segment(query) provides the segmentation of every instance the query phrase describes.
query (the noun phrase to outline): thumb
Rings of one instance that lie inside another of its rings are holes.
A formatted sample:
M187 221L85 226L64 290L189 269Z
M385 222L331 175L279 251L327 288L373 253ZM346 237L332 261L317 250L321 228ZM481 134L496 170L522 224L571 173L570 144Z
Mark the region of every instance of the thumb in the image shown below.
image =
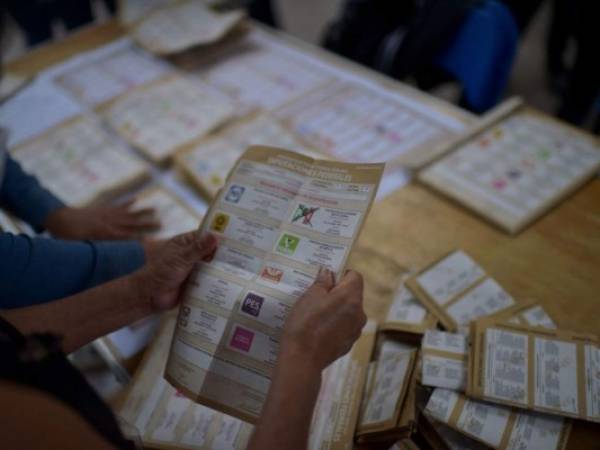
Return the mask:
M209 233L203 234L199 231L194 231L179 235L173 238L171 242L176 249L179 259L186 264L193 265L213 254L217 246L217 238L213 235Z
M334 273L325 267L321 266L318 271L317 276L314 282L313 286L326 290L328 293L335 285L335 280Z

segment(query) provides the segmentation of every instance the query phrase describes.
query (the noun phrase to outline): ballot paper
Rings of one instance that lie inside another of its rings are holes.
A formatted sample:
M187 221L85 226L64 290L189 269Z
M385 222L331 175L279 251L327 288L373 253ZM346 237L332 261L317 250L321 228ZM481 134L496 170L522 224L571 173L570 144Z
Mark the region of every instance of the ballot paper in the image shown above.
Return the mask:
M272 111L304 95L327 82L332 81L335 75L329 67L323 68L316 63L314 58L310 58L287 45L278 44L276 40L259 30L252 30L248 35L218 49L215 53L200 59L195 65L195 71L204 80L234 98L241 104L266 111Z
M563 418L522 411L469 399L454 391L441 388L437 388L433 391L424 412L437 420L462 433L495 449L502 450L560 450L565 447L571 427L570 421Z
M191 231L198 228L201 218L177 197L165 188L157 187L151 187L138 194L135 202L132 207L133 211L137 211L149 208L154 209L154 213L155 219L159 221L161 226L158 230L148 233L147 236L154 239L167 239L179 234Z
M596 337L559 330L542 329L507 323L496 319L476 321L472 326L473 343L469 368L469 380L466 393L472 397L539 411L596 422L600 422L600 346Z
M407 183L409 178L400 166L405 160L413 159L415 154L439 145L455 134L454 128L450 127L435 114L428 115L414 107L407 97L389 90L384 90L375 86L345 81L337 81L326 85L305 95L277 112L277 116L298 135L310 145L336 159L352 162L384 161L389 162L382 184L382 194L387 194Z
M191 277L182 305L165 376L176 387L194 400L253 423L260 413L277 359L280 335L287 315L296 300L313 281L320 265L340 276L374 198L384 164L349 164L317 160L295 153L274 148L257 146L249 148L233 169L223 190L209 209L201 228L218 236L220 245L212 261L201 265Z
M483 444L479 441L477 441L439 422L432 420L434 429L438 436L446 446L448 450L489 450L489 447Z
M214 43L221 39L244 19L244 13L240 10L231 11L219 13L208 8L202 1L192 0L179 2L170 6L156 10L132 26L128 31L131 37L144 47L155 53L163 55L177 53L199 45L205 45Z
M182 146L206 134L233 116L234 106L226 99L200 83L191 81L179 76L169 76L153 83L147 84L119 98L105 109L104 115L110 125L155 162L164 163Z
M110 136L94 118L80 116L66 122L35 139L14 148L10 154L22 165L24 170L36 176L46 188L68 205L75 206L83 206L115 195L142 181L147 175L147 165L141 160L131 154L127 148Z
M0 80L0 102L2 102L8 98L15 94L28 83L31 79L30 77L22 76L15 73L7 72L2 74L2 78Z
M543 306L536 303L523 304L521 307L508 313L511 317L507 320L510 323L526 325L534 327L539 327L552 329L556 329L557 325L550 315L546 311ZM497 317L501 317L504 315L500 315Z
M71 96L64 92L48 79L43 78L34 81L6 101L0 104L0 126L9 132L7 146L12 148L30 139L35 137L66 120L82 113L83 109Z
M363 329L361 335L348 354L338 359L323 372L320 392L314 409L309 436L308 450L352 450L354 446L354 433L360 411L362 387L365 385L368 367L375 343L376 331L376 323L370 320Z
M452 252L441 259L435 262L407 280L406 284L415 293L419 299L439 320L448 331L468 333L469 323L481 317L507 312L518 307L517 303L494 279L487 277L484 271L472 258L462 251L457 250Z
M349 82L334 82L310 93L278 111L277 115L299 135L311 144L338 159L346 161L361 162L385 160L392 161L406 153L424 147L434 145L452 134L450 130L413 110L393 95L385 95L380 91Z
M181 0L119 0L118 11L118 18L120 22L126 25L132 24L144 18L156 10L162 8L171 6L179 2Z
M55 82L86 104L95 107L113 99L137 87L165 76L173 71L170 65L163 61L144 51L127 39L114 44L110 44L105 48L112 47L114 51L95 50L77 57L81 63L71 63L67 69L57 74Z
M207 199L214 199L218 192L222 188L229 173L239 158L247 148L253 145L264 145L289 149L312 156L317 156L315 152L309 152L294 136L275 120L266 115L257 115L248 120L229 126L213 137L202 141L176 156L175 161L177 166L194 184Z
M162 377L176 320L174 315L165 316L159 332L144 357L117 408L119 418L136 428L145 448L174 449L191 449L200 450L219 449L242 450L246 448L252 431L252 426L239 420L190 401L165 381Z
M402 280L395 293L384 320L380 325L380 330L385 331L396 331L421 334L425 333L429 329L435 328L437 324L437 320L411 291L406 286Z
M421 384L428 386L446 388L462 392L466 390L468 369L469 340L466 335L458 333L449 333L436 330L427 330L422 340L421 353L422 357L421 364ZM528 304L493 316L498 320L510 323L521 323L532 326L553 329L557 327L540 304Z
M361 436L383 432L389 432L397 428L408 391L413 388L410 384L416 360L418 348L398 341L387 339L382 344L378 357L370 367L370 379L367 383L363 397L363 405L357 428L357 435ZM410 425L405 427L410 435Z
M464 391L466 387L468 370L467 364L468 350L468 341L466 336L458 333L450 333L434 330L429 330L425 332L422 342L421 351L422 358L421 365L421 384L428 386L439 387L460 391Z
M517 233L592 177L600 168L600 146L594 137L521 104L517 104L514 108L458 146L446 156L435 162L419 174L419 178L424 182L463 204L510 233ZM502 110L506 105L500 105L497 109Z

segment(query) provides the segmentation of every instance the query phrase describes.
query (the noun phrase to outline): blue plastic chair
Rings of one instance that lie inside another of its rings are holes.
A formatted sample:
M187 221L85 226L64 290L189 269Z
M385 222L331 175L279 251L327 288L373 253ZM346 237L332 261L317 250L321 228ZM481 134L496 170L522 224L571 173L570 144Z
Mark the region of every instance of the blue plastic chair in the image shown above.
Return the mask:
M518 40L518 28L514 18L506 6L495 0L488 0L481 5L476 7L467 15L455 36L449 43L448 47L440 53L437 59L437 65L457 79L462 85L464 102L473 112L482 113L497 104L501 97L507 84L517 48Z

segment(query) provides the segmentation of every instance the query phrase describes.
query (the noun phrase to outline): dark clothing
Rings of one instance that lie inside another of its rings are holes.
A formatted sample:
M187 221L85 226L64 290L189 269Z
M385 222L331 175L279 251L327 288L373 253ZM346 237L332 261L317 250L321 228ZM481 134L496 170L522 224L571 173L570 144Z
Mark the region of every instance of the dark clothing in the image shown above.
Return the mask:
M26 337L0 317L0 379L12 382L47 393L77 412L89 425L114 446L119 449L135 450L135 444L125 439L120 431L117 421L109 408L87 382L80 372L72 366L60 349L59 340L54 336L46 334L37 334Z
M67 30L73 30L91 22L93 18L90 0L7 0L6 7L26 36L27 44L33 46L44 42L52 37L52 20L57 19L63 22Z

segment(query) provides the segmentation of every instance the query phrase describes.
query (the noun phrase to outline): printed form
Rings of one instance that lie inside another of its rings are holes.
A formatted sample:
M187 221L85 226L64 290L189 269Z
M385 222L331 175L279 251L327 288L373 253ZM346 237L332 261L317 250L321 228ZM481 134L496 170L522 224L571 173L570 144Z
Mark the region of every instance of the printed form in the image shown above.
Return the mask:
M473 400L453 391L437 387L433 392L425 409L425 413L453 429L489 446L498 450L560 450L565 447L571 427L570 421L560 417L515 410L506 407Z
M240 159L231 173L223 190L206 215L202 228L217 235L221 243L213 260L203 264L191 278L182 306L165 375L170 382L192 399L253 423L260 413L267 392L279 349L279 340L286 317L295 301L312 283L320 265L340 275L375 196L384 164L350 164L317 160L295 153L268 147L251 147Z
M178 168L190 178L204 196L213 200L225 182L227 176L239 158L247 148L253 145L266 145L293 150L314 157L316 153L307 151L292 133L286 129L277 121L266 115L259 115L247 120L231 125L218 134L211 138L202 140L188 150L177 155L175 159Z
M461 251L454 251L407 280L407 285L423 303L440 321L447 330L467 334L469 325L473 321L482 317L503 313L507 314L514 309L520 308L516 302L494 279L487 277L484 270L468 255Z
M214 11L197 1L183 1L165 8L160 9L153 12L136 24L130 30L130 35L143 46L155 53L165 55L184 51L198 45L204 45L216 42L222 38L244 19L244 13L239 10L220 13Z
M476 323L473 327L473 360L469 366L469 383L466 394L482 399L569 417L575 417L585 420L600 422L600 405L598 359L599 348L597 338L566 331L530 327L502 322L497 319L488 319Z
M216 448L234 450L245 450L252 431L251 426L239 420L193 402L178 392L162 378L171 339L176 323L176 316L168 315L163 320L159 331L147 352L117 409L120 417L136 428L145 447L157 448L207 450Z
M10 153L22 165L23 169L34 175L55 195L68 205L75 206L84 206L131 187L144 179L148 173L147 164L139 158L132 155L128 149L106 132L97 120L84 116L80 116L56 127L40 136L17 147Z

